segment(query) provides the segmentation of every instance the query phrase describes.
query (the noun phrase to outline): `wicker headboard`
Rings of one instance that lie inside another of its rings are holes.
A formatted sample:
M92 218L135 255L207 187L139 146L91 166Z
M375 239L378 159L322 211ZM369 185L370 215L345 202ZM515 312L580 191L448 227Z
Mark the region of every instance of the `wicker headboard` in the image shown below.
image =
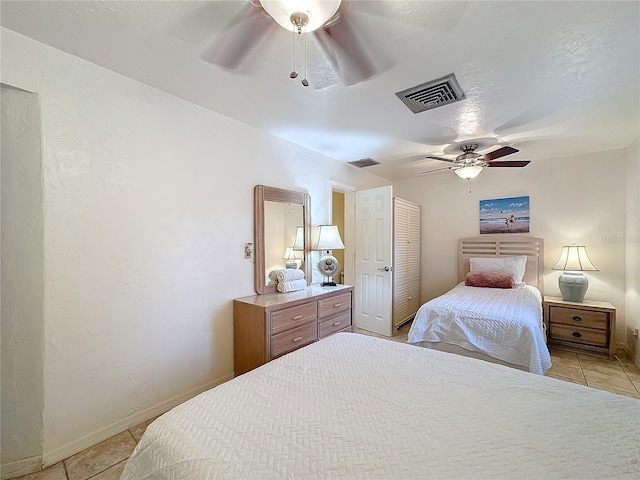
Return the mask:
M493 257L527 255L527 263L523 281L538 288L543 295L544 249L544 242L542 238L509 234L500 235L485 235L460 239L458 243L458 280L463 282L470 269L469 261L470 257Z

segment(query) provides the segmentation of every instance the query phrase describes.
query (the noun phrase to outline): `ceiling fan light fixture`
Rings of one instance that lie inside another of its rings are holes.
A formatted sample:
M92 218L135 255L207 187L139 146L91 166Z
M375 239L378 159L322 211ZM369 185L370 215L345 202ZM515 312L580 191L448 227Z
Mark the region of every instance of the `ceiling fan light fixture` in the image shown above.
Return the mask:
M341 4L341 0L260 0L260 3L266 12L281 26L287 30L301 33L301 28L304 28L304 32L308 33L318 29L324 25L336 12ZM306 24L300 25L306 15Z
M454 171L458 177L463 178L461 179L469 180L473 179L479 175L483 171L483 167L479 165L469 165L465 166L455 169Z

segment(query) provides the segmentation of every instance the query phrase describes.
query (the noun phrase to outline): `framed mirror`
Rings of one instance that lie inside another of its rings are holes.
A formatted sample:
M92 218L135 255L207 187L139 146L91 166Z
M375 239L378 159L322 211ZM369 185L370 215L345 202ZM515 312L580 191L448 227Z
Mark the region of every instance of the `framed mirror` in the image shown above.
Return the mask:
M254 273L255 289L258 294L272 293L276 291L276 284L270 281L269 272L276 270L288 268L301 268L308 284L311 278L311 269L309 260L311 223L310 218L310 196L306 193L261 185L257 185L254 190L254 234L255 268Z

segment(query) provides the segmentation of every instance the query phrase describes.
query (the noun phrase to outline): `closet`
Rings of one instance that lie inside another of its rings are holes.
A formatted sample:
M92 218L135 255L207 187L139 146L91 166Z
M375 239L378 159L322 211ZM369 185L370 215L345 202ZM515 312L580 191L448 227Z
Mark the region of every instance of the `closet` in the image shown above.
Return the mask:
M414 317L420 305L420 206L395 196L393 200L393 288L392 305L392 327L394 333L402 325Z

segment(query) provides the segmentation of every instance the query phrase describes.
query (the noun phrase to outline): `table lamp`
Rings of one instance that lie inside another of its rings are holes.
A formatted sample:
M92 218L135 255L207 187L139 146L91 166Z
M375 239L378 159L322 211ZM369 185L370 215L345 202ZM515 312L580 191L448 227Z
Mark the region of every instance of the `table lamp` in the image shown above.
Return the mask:
M296 260L297 260L294 249L291 247L287 247L283 256L284 257L282 258L286 260L285 267L287 269L297 269L297 264Z
M552 269L564 271L559 277L558 284L564 301L578 302L582 302L587 291L588 287L588 278L581 272L586 271L598 271L588 257L585 246L572 244L568 246L563 246L560 257Z
M326 251L325 255L321 257L317 265L318 271L326 277L327 281L321 283L321 286L336 286L336 282L331 278L338 273L340 266L339 262L334 256L330 255L330 250L339 249L344 249L345 247L340 237L338 227L334 225L318 225L318 237L313 250L320 251Z

